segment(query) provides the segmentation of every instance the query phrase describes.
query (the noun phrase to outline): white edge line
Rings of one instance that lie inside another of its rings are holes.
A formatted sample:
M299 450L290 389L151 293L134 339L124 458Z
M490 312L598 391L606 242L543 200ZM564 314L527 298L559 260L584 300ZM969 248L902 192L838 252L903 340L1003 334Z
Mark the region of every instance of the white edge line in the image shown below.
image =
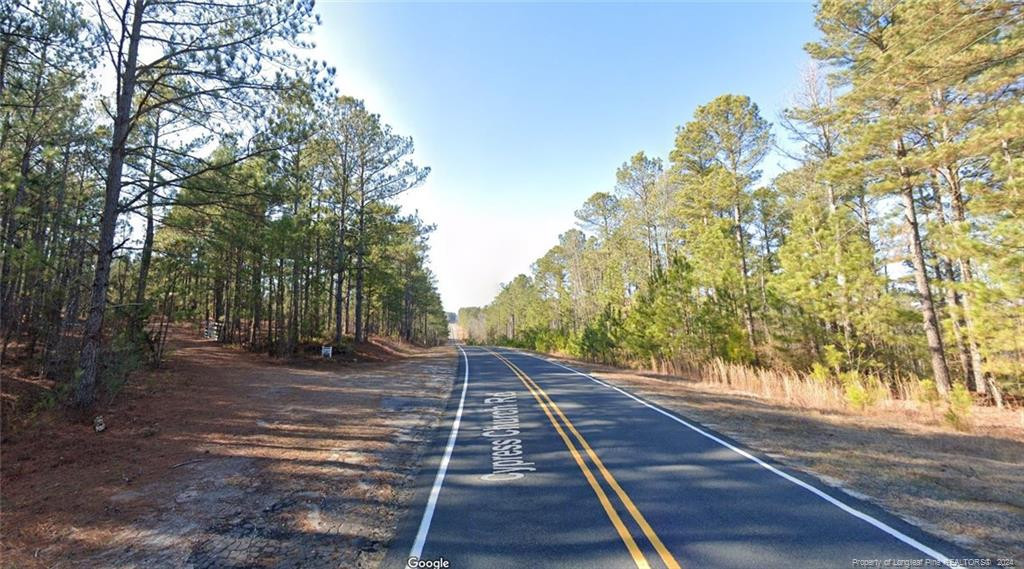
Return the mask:
M463 384L459 403L445 450L436 475L433 484L413 545L408 556L420 558L428 534L439 495L456 441L463 411L468 384L469 370L468 358L464 349L460 346L456 346L462 354L465 365Z
M524 352L518 352L523 354L552 364L587 378L599 384L614 390L661 414L683 425L697 433L721 445L754 462L769 471L807 490L820 498L857 518L866 522L945 565L952 567L952 562L948 557L893 528L887 524L840 501L810 484L780 470L749 453L712 434L705 431L683 419L653 405L620 388L595 378L590 375L562 364L556 361Z

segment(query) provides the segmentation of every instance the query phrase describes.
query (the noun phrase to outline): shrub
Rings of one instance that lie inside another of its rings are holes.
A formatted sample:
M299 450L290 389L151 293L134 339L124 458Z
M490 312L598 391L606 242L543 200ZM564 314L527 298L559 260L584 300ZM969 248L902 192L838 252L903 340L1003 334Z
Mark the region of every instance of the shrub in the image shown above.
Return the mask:
M873 406L881 399L884 394L885 387L877 377L871 376L866 377L855 371L847 371L839 374L839 380L843 387L845 398L848 404L860 410Z
M814 380L821 383L828 383L831 376L828 368L820 362L813 362L809 376Z
M958 431L969 431L971 427L970 415L973 401L969 392L964 384L959 383L955 385L950 393L947 410L944 416L944 418L948 424Z
M845 361L845 354L835 346L831 344L827 344L824 348L823 358L826 364L834 373L838 375Z
M933 419L935 415L935 408L940 400L940 396L934 381L929 379L918 381L919 389L917 397L918 401L928 406Z
M844 393L848 404L858 409L862 410L870 405L870 395L865 387L859 383L851 383L844 386Z
M123 310L115 309L109 319L110 327L113 332L108 340L101 348L99 375L98 381L108 397L115 397L124 386L131 373L143 367L146 363L152 361L154 342L147 331L137 323L137 313L129 309Z

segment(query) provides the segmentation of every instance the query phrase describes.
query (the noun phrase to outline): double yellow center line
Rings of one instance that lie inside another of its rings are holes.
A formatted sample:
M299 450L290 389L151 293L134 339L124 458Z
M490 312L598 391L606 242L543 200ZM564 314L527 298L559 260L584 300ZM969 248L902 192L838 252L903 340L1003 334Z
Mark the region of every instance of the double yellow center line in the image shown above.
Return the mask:
M594 491L606 513L639 569L649 569L650 566L629 530L621 519L611 501L573 441L566 432L566 428L572 434L579 446L590 459L598 471L658 553L665 566L670 569L681 569L679 564L668 550L629 497L580 433L544 390L519 368L501 354L487 350L512 370L538 402L570 452L588 482Z

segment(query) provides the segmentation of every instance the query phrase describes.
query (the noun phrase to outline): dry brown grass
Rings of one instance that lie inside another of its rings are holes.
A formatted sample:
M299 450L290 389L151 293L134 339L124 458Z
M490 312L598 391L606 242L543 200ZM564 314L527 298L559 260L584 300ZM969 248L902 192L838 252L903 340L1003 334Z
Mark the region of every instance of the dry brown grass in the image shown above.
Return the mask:
M852 399L842 383L834 377L822 378L792 370L763 369L716 359L702 364L674 363L656 370L635 370L639 373L653 377L678 378L730 392L744 394L764 400L782 402L787 406L814 411L838 411L863 415L869 417L889 416L896 412L908 419L927 425L942 424L947 405L941 401L929 403L926 390L916 378L903 377L884 382L875 376L860 375L857 383L865 388L868 400L863 405ZM1003 410L979 402L971 407L961 430L983 429L993 424L1020 428L1024 433L1024 408L1015 408L1009 405Z
M846 401L842 388L836 383L818 381L793 371L781 371L757 369L716 359L709 363L697 366L695 376L703 383L725 386L726 388L746 392L767 399L782 399L804 408L835 409L846 407Z

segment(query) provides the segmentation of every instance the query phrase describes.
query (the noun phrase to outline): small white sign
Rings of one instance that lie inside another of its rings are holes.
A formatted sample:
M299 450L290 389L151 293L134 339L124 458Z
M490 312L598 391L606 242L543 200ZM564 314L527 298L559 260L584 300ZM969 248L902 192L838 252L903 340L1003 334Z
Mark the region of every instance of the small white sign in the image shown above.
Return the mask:
M333 346L327 345L322 346L321 354L323 358L332 358Z

